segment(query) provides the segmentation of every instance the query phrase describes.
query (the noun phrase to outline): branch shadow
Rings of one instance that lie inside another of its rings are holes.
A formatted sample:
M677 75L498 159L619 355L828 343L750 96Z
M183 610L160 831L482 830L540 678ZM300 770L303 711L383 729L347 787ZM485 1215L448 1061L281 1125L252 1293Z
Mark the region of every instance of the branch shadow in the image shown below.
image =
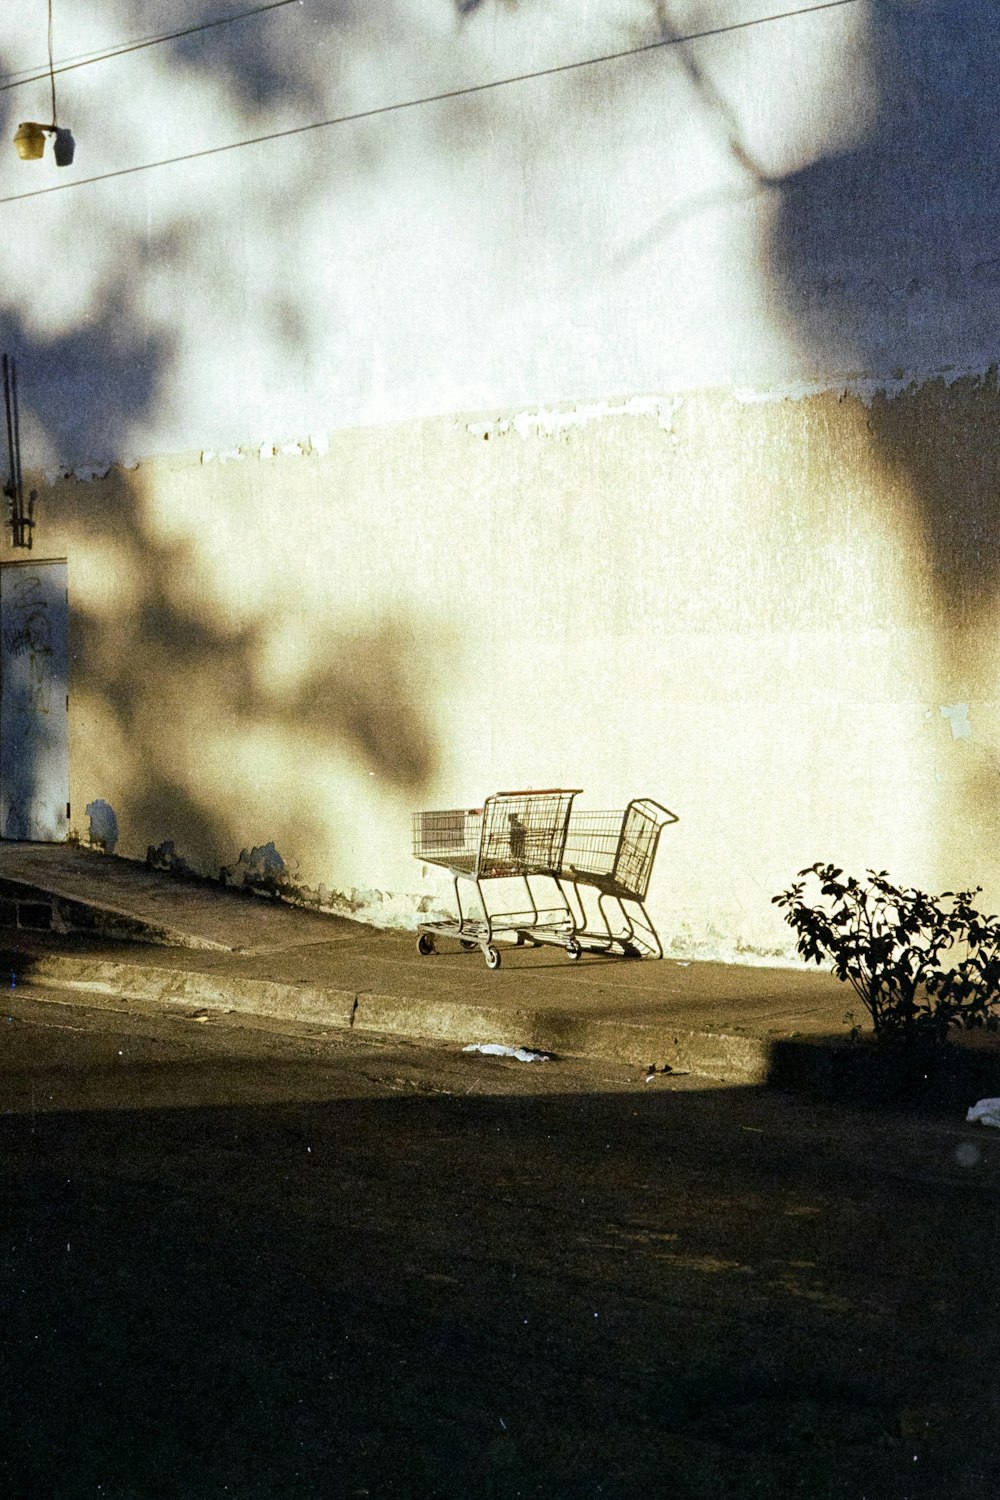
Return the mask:
M909 488L926 548L931 584L945 627L966 623L996 598L1000 581L1000 539L995 500L999 471L993 434L1000 411L995 366L1000 337L1000 294L995 229L1000 206L1000 157L992 106L1000 81L993 6L978 0L962 9L881 2L872 9L871 48L882 105L867 141L858 149L826 157L784 181L771 245L773 281L790 326L820 379L833 374L899 383L917 372L940 372L943 378L873 401L867 422L876 451Z
M164 398L164 384L172 357L172 340L162 333L144 329L132 314L126 291L120 286L105 288L98 296L92 319L68 332L50 335L29 329L22 314L9 305L0 311L0 348L16 357L25 441L37 464L39 454L72 452L89 461L105 454L123 455L132 452L133 434L153 415ZM159 241L135 252L140 263L159 253L168 253L166 242Z
M189 864L207 874L233 861L242 844L263 842L255 827L293 826L301 843L316 846L328 822L317 785L314 813L260 802L260 793L234 782L222 808L200 784L197 747L200 723L207 737L218 728L236 745L254 733L292 756L305 777L328 766L352 765L373 776L378 791L415 799L435 777L440 752L425 684L441 647L436 633L401 610L334 629L302 617L301 630L308 631L311 665L286 684L274 679L267 666L272 630L287 619L262 608L235 622L210 600L193 595L188 580L197 560L195 543L156 535L146 515L135 473L114 469L100 489L99 511L77 512L68 523L88 549L112 548L119 577L130 581L116 608L98 608L81 598L74 603L71 646L73 690L105 729L111 783L129 790L115 808L122 842L136 851L170 841Z

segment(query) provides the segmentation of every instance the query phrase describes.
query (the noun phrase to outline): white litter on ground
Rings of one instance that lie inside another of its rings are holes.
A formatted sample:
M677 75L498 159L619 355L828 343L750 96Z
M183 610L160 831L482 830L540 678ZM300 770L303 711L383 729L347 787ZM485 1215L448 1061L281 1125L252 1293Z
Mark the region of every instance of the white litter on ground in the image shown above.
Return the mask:
M1000 1098L987 1098L979 1101L968 1110L966 1118L968 1122L978 1122L988 1126L1000 1127Z
M552 1060L549 1054L524 1048L507 1046L500 1044L471 1044L463 1047L463 1053L476 1052L487 1055L512 1058L522 1062L542 1062Z

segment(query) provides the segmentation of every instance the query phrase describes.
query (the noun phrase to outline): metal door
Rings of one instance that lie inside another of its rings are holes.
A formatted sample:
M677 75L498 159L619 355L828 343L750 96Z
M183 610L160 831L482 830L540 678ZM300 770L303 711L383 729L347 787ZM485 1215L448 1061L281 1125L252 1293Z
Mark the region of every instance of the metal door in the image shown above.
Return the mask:
M68 825L68 733L67 566L63 561L0 566L0 839L55 842L65 839Z

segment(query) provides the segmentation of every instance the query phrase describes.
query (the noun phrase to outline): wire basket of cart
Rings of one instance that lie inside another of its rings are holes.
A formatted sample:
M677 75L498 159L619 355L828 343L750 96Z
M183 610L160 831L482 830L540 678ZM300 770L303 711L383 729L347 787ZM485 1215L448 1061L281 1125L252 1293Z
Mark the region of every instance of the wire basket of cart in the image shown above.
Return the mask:
M560 883L574 916L575 935L587 951L623 954L630 957L663 956L662 946L644 905L662 828L679 820L678 816L650 798L633 799L624 810L573 810L568 824Z
M419 924L418 949L424 956L434 952L438 937L456 940L466 949L480 948L490 969L499 968L501 960L496 942L560 945L573 959L581 954L573 911L559 878L563 867L566 838L575 789L550 789L497 793L487 799L482 809L460 809L417 812L413 816L413 854L421 861L448 869L452 877L457 918Z

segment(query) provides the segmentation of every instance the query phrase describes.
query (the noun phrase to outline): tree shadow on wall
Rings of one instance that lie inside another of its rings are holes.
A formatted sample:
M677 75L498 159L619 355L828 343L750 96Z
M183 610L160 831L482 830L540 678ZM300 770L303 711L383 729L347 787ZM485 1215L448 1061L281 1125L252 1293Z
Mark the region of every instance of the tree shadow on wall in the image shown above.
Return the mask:
M201 0L183 21L190 33L173 39L164 49L170 65L204 78L214 86L221 86L250 117L284 103L303 111L303 120L325 105L327 74L337 74L343 66L345 51L371 39L400 34L415 23L410 8L394 0L374 8L364 0L325 0L322 6L289 3L276 12L239 7L234 18L221 18L216 0ZM137 30L148 26L148 13L144 4L134 6ZM444 11L448 0L437 0Z
M995 121L1000 65L995 39L995 5L982 0L955 7L881 2L872 7L869 59L880 107L863 146L826 157L784 181L771 249L771 275L791 330L818 378L917 379L902 396L874 399L867 418L875 449L911 493L936 605L946 626L972 624L978 611L994 601L1000 584L1000 524L996 504L1000 470L994 433L1000 412L995 372L981 378L1000 350L1000 261L995 238L1000 199L1000 150ZM937 371L944 377L921 388L922 376Z
M142 325L132 313L124 286L102 287L83 326L52 334L31 327L15 308L0 309L0 348L16 358L26 468L36 461L38 453L75 454L78 461L92 460L111 450L120 459L131 451L134 432L150 419L164 398L163 386L174 354L171 337ZM170 256L175 242L172 235L162 235L130 249L130 265L140 285L144 268L158 256Z
M1000 459L996 439L1000 410L995 364L1000 346L1000 268L995 231L1000 207L1000 151L994 114L1000 75L995 6L984 0L954 6L879 2L870 10L869 57L878 112L862 146L825 157L783 183L771 248L771 275L778 306L815 377L828 385L831 375L888 383L889 393L874 396L866 415L873 456L884 465L886 500L913 519L898 538L912 564L912 616L930 628L930 648L923 651L923 694L946 694L945 702L996 697L992 642L1000 590ZM1000 831L996 753L971 735L946 762L941 855L950 880L968 880L968 833L988 849Z
M129 790L115 805L124 844L135 852L170 839L187 862L207 873L232 860L242 845L283 830L281 837L302 848L314 848L328 836L321 787L326 771L346 765L373 777L373 787L415 800L435 775L439 751L427 707L418 694L440 644L401 611L338 630L316 625L303 608L301 628L309 633L312 665L284 686L267 669L272 630L288 623L278 608L270 621L264 612L249 622L228 621L223 606L193 597L188 579L196 560L191 542L163 540L147 524L134 473L114 470L95 494L89 517L74 504L69 525L80 545L112 556L120 602L106 612L73 599L70 644L74 690L108 743L91 751L98 763L102 748L113 758L108 781ZM198 788L217 785L220 736L237 749L250 737L255 751L315 777L306 807L304 796L273 797L274 775L240 786L235 754L232 784L221 807L216 794Z

